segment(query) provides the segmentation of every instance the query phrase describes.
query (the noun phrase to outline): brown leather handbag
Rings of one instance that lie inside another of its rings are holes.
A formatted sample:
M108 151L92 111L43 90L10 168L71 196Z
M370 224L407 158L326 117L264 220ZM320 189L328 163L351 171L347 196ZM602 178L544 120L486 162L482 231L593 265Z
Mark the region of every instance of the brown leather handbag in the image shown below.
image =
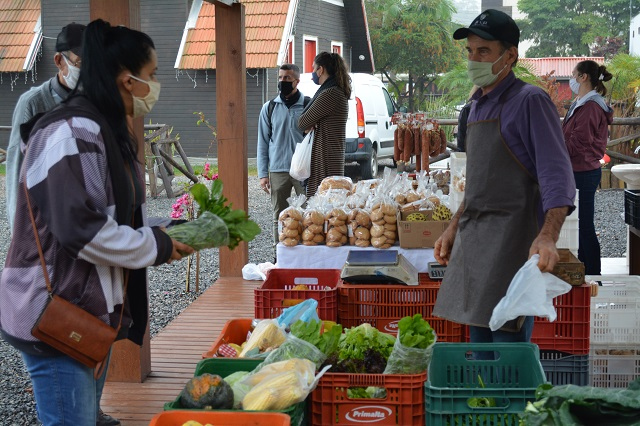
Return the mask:
M101 375L105 366L103 362L109 353L110 347L114 343L121 325L124 308L124 299L122 306L119 322L117 328L111 327L93 315L59 296L53 294L33 213L30 202L30 197L25 183L24 188L35 238L49 296L49 300L31 332L34 337L83 364L91 368L99 367L95 373L96 378ZM128 281L128 270L125 275L124 296L126 292Z

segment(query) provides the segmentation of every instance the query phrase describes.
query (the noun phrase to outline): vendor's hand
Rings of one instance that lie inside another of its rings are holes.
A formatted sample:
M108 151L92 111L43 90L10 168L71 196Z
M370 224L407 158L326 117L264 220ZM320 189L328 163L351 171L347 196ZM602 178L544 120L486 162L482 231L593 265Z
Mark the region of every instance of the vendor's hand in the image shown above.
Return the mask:
M193 253L194 249L191 247L172 238L172 253L170 258L166 263L171 264L175 260L180 260L185 257Z
M310 133L311 131L315 129L315 125L309 127L303 132L306 134Z
M538 263L538 267L541 272L552 272L559 259L559 255L555 243L551 237L541 233L534 241L531 246L529 253L529 258L535 254L539 254L540 258Z
M270 193L270 187L271 189L269 178L267 177L263 177L265 178L260 178L260 185L263 190L267 193Z
M453 226L450 224L442 235L438 239L435 243L434 248L434 256L437 262L442 265L448 265L456 234L457 230L457 226Z

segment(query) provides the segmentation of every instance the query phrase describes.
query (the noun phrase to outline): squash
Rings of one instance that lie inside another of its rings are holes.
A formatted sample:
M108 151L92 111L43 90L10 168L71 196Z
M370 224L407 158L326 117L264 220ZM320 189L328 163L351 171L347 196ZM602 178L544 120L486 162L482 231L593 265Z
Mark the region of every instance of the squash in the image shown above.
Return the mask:
M180 403L183 408L208 409L231 409L233 406L233 392L230 386L218 375L205 373L200 376L195 377L189 380L180 394Z

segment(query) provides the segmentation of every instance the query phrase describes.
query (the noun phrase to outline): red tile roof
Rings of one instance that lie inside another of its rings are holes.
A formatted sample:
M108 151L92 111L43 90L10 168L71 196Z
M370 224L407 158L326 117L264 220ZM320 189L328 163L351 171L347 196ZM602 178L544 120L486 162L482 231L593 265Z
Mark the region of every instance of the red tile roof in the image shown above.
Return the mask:
M34 32L38 23L41 13L40 0L0 0L0 72L19 72L26 71L33 66L33 59L28 63L25 70L25 60L35 58L35 54L41 41L41 32Z
M278 57L289 7L290 0L241 0L245 7L246 61L246 68L272 68L278 66ZM188 29L178 67L180 69L216 69L215 52L215 5L204 0L194 28Z
M550 57L546 58L519 58L518 61L524 64L531 64L536 75L541 76L548 74L552 71L555 71L553 75L557 78L570 78L573 70L577 63L586 60L592 60L600 64L604 63L604 57Z

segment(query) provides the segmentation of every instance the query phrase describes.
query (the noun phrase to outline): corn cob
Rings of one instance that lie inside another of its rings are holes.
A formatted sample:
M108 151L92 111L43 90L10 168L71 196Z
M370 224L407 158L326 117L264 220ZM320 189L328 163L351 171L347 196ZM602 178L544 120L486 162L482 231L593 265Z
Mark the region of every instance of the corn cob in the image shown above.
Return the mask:
M259 348L262 351L270 347L279 347L286 339L284 332L278 327L274 321L268 320L259 324L258 325L245 345L242 351L239 355L239 357L245 357L247 353L255 348Z

